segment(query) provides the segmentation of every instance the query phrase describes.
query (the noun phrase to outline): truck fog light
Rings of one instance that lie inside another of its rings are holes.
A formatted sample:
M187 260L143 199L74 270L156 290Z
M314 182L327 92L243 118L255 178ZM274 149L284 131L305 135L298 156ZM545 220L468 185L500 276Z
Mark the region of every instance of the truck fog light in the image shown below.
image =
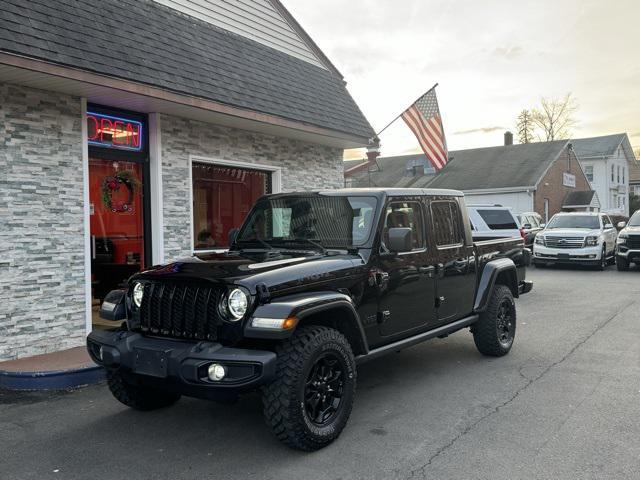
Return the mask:
M223 379L226 375L226 369L222 364L214 363L208 366L208 376L210 380L215 381L219 381Z

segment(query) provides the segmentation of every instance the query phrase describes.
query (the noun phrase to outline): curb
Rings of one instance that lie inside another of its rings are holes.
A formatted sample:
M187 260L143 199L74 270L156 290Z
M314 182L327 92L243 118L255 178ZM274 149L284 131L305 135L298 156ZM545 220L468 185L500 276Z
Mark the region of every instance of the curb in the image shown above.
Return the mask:
M98 365L79 369L37 372L16 372L0 370L0 387L9 390L25 391L30 390L60 390L71 389L96 384L104 380L106 376L104 368Z

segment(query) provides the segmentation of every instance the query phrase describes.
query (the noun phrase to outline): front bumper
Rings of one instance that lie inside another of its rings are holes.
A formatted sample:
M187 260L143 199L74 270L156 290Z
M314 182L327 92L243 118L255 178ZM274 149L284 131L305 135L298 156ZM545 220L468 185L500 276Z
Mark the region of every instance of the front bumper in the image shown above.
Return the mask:
M558 249L534 244L533 261L538 264L543 263L556 263L577 264L592 265L600 262L602 253L602 246L598 246L570 249Z
M215 399L254 389L272 380L275 374L276 354L270 351L252 350L226 347L214 342L200 342L196 343L162 338L146 337L137 332L95 330L87 337L87 348L92 360L108 369L121 371L132 382L195 397ZM225 367L227 374L223 380L215 382L207 377L207 368L212 363L219 363Z
M619 245L615 254L620 257L625 258L628 262L632 262L636 263L640 262L640 250L634 249L628 249L623 245Z

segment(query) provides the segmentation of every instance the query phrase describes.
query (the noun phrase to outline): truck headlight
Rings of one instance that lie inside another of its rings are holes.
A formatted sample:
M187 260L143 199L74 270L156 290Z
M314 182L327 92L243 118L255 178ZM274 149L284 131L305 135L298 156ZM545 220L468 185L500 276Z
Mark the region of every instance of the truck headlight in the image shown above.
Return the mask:
M585 246L589 247L590 246L596 246L598 245L599 237L597 236L587 236L585 240Z
M545 245L545 240L544 236L540 235L537 235L535 238L534 243L540 245Z
M136 307L140 308L142 302L144 291L144 286L141 282L136 282L134 285L132 296L133 303L134 303Z
M628 237L626 234L622 234L617 237L617 243L618 245L622 244L626 244Z
M247 294L242 290L238 288L234 288L228 295L226 299L226 306L231 318L229 320L235 321L240 320L245 314L247 310L249 302Z

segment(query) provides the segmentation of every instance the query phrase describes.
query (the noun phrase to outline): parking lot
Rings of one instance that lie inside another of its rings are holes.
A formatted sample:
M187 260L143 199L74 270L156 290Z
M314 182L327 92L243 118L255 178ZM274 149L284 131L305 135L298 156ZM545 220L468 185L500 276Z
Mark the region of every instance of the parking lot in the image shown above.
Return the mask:
M530 269L527 276L534 281L534 291L519 300L516 342L510 355L502 358L481 357L466 330L442 340L435 340L363 365L359 371L357 400L349 424L338 441L323 450L311 454L290 450L278 443L263 424L260 399L255 394L229 406L184 398L172 408L146 413L132 411L114 401L104 384L65 394L0 394L0 459L2 479L99 479L266 478L280 479L423 478L443 479L640 478L640 270L621 273L610 267L604 272L570 268Z

